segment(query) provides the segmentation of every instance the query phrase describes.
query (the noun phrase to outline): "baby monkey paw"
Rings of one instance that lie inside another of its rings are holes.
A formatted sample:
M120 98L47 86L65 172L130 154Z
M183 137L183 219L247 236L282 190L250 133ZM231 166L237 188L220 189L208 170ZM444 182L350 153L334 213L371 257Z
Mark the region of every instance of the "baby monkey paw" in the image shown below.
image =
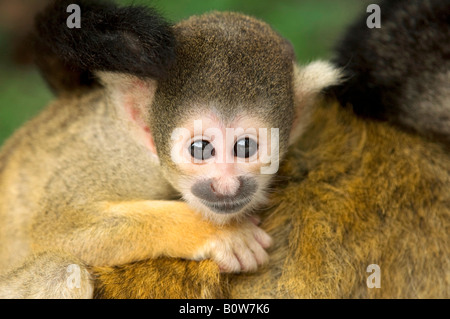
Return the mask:
M222 272L233 273L255 271L260 266L268 262L269 256L265 250L271 246L272 240L270 236L263 230L257 226L258 221L255 217L251 217L246 220L236 223L218 228L216 233L213 238L209 240L199 253L200 259L209 258L218 263L219 267Z

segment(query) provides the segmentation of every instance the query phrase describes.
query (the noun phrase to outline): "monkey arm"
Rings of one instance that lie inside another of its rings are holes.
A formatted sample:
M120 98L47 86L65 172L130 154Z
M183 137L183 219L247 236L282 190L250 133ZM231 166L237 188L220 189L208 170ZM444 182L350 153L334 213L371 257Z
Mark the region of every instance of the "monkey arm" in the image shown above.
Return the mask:
M154 201L102 202L95 203L84 209L71 210L66 208L47 210L47 214L39 214L33 226L32 247L34 251L45 251L49 249L56 249L71 253L81 259L84 263L94 266L112 266L160 256L167 256L198 260L212 257L226 270L234 265L228 265L235 261L244 268L254 260L248 254L251 250L256 260L263 259L265 253L263 249L253 246L258 242L263 247L271 239L249 220L236 222L221 226L214 225L192 210L185 202L175 201ZM59 218L61 213L65 214L65 218ZM262 258L257 252L263 253Z
M94 204L88 208L75 210L65 208L49 210L46 214L40 214L36 217L33 234L46 234L46 236L33 236L33 250L38 251L52 249L61 249L81 258L86 263L92 265L117 265L162 255L192 258L197 251L215 231L215 227L190 209L185 202L169 201L131 201L127 202L103 202ZM59 219L59 214L65 214L65 218Z

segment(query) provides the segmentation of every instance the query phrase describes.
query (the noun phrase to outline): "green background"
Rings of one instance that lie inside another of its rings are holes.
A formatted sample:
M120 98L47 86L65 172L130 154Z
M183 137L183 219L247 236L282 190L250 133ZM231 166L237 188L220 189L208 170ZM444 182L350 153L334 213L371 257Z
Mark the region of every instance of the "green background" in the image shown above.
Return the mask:
M270 24L294 45L298 59L303 64L318 58L326 59L331 57L332 48L341 34L356 15L366 15L367 1L357 0L289 0L280 1L270 0L214 0L210 1L202 0L171 0L141 1L123 0L119 3L128 4L150 4L157 8L166 17L174 23L193 14L199 14L213 10L242 12L260 18ZM0 28L0 146L15 129L45 106L53 98L51 94L37 72L33 67L19 67L13 64L9 56L9 38L5 31Z

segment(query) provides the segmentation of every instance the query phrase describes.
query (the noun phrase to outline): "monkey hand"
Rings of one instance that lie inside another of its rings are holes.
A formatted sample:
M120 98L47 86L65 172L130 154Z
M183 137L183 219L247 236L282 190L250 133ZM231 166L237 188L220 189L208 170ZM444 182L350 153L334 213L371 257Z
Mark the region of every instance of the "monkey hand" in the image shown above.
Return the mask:
M254 271L261 265L267 263L269 256L265 250L271 246L272 240L270 236L263 230L257 226L258 222L253 216L243 221L236 222L219 227L212 237L200 250L196 256L197 260L209 258L218 263L221 271L233 273L241 272Z

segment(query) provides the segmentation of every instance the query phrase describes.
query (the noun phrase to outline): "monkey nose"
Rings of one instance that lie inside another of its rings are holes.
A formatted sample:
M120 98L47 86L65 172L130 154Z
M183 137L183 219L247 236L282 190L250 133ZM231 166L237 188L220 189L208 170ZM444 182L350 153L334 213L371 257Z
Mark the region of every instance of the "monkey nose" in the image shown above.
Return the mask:
M222 177L220 178L213 178L210 183L211 191L218 196L230 196L230 197L234 196L238 192L242 185L242 183L240 179L235 177L230 177L228 178Z

